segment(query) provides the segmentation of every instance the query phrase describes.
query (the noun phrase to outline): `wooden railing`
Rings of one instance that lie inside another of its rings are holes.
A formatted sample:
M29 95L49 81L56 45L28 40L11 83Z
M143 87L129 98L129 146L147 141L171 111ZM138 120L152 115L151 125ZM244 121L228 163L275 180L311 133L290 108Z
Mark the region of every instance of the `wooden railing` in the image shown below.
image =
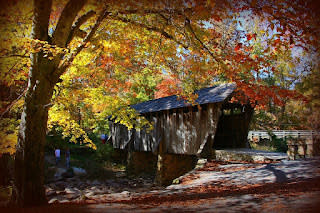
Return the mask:
M269 132L271 132L279 138L291 137L296 138L312 138L315 136L320 136L320 132L319 132L312 130L278 130L268 131L262 130L258 130L256 131L249 131L248 135L248 139L250 140L259 139L257 140L264 139L271 139Z

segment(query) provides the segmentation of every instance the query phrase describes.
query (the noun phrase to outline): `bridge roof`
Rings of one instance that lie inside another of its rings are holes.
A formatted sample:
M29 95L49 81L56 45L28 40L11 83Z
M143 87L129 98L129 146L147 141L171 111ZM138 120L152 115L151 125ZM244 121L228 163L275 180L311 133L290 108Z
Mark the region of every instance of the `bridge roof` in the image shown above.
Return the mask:
M192 106L192 103L187 103L184 99L179 98L175 95L162 98L151 100L130 106L140 113L145 113L156 112L173 109L181 108L189 106ZM214 87L205 88L195 91L195 94L198 94L198 98L196 99L196 103L200 105L204 104L221 102L228 98L235 89L236 85L232 83L224 84L213 86Z

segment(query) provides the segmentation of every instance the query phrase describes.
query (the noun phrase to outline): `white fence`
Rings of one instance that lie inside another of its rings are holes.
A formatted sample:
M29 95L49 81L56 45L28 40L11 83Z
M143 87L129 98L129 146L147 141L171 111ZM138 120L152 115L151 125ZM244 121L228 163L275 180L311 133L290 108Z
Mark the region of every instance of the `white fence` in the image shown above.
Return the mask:
M320 136L320 132L319 132L312 130L277 130L269 131L259 130L257 131L249 131L248 135L248 139L250 140L271 139L269 132L271 132L279 138L291 137L296 138L312 138L315 136Z

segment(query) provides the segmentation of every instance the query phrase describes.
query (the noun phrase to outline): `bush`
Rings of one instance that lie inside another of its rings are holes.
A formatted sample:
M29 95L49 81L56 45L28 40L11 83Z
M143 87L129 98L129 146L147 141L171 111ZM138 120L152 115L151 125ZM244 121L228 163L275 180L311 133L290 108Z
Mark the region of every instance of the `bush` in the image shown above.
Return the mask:
M257 142L250 142L250 145L253 149L260 150L275 152L287 152L288 148L287 143L287 139L285 138L279 138L270 131L269 133L268 133L271 139L262 138Z
M56 148L65 149L68 145L68 140L63 138L62 135L48 135L46 136L46 140L45 151L48 152L53 152Z
M118 164L114 163L113 158L115 152L111 144L102 144L99 135L93 133L89 133L88 136L96 146L98 148L95 150L88 147L84 144L76 143L70 143L68 138L62 138L62 135L58 132L56 132L50 136L47 136L46 145L46 154L53 156L50 158L54 159L54 148L61 148L61 159L63 163L65 159L64 154L66 149L69 148L70 150L70 163L71 167L77 167L85 169L87 173L84 178L91 179L100 179L102 180L110 178L114 178L114 170L123 170L124 168L123 164ZM54 175L55 171L53 165L56 164L50 163L46 161L45 166L45 178L47 182L51 181ZM71 172L70 170L70 174L64 174L68 176L72 176Z
M96 159L99 161L109 161L111 158L113 150L113 148L110 144L106 144L98 143L100 144L96 144L97 148L95 155Z
M286 139L284 138L279 138L275 135L273 135L275 134L271 135L271 143L272 147L274 147L277 152L285 152L283 153L287 152L288 148Z
M95 160L100 161L98 162L108 161L110 160L112 155L113 149L112 145L107 143L103 144L102 145L102 141L100 139L99 135L92 133L93 134L89 134L88 136L93 142L96 146L97 148L94 153Z

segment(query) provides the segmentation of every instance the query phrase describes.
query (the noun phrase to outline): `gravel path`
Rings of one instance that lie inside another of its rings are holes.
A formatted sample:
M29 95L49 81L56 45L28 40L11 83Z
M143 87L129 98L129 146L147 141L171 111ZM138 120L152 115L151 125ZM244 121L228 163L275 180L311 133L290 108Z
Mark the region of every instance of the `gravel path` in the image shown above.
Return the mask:
M168 186L167 189L175 190L184 189L200 186L204 186L209 184L213 184L234 185L238 186L259 184L283 182L288 182L299 179L304 179L315 178L320 177L320 166L319 159L312 159L308 160L291 161L285 160L278 163L268 164L235 164L218 165L216 169L217 171L210 171L210 165L203 169L194 171L194 172L187 174L197 176L197 178L193 180L189 180L182 184Z

